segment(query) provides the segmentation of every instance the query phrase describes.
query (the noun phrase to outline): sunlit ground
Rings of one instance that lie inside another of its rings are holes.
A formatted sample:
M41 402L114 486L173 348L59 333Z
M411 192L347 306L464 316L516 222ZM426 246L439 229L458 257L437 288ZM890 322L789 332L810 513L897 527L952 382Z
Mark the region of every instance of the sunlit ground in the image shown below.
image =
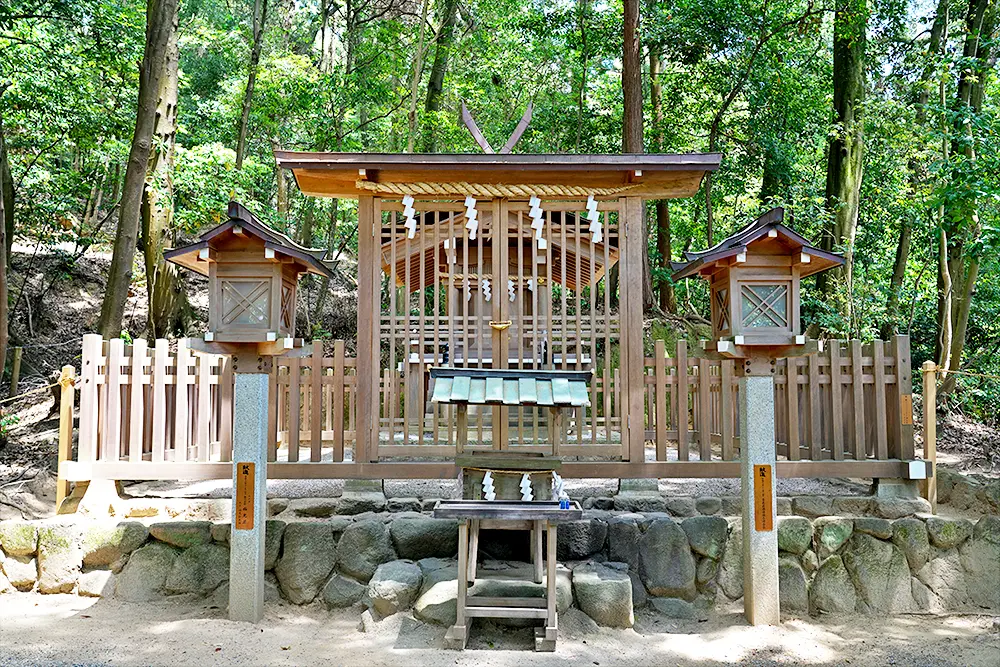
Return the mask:
M576 609L561 615L559 644L556 654L533 653L531 628L511 629L484 624L473 626L469 648L462 654L441 648L445 629L398 614L360 632L358 611L329 612L321 606L268 605L265 621L257 625L229 622L224 611L202 600L172 600L146 604L134 604L64 595L50 596L16 594L0 597L0 665L361 665L371 667L377 665L526 667L530 665L705 665L728 664L773 665L941 665L997 667L1000 663L1000 621L996 616L979 614L941 616L785 618L780 628L748 627L735 606L706 622L678 621L647 611L639 612L635 630L598 629Z

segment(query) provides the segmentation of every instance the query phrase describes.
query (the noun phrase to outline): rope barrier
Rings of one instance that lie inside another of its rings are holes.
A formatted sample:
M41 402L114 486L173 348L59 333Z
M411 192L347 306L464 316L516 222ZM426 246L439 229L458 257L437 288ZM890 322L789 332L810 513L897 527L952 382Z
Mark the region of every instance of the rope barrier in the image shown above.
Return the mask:
M525 475L540 474L550 475L554 470L520 470L498 469L475 467L462 466L462 470L469 470L483 472L489 472L495 474Z
M613 188L592 188L568 185L522 184L472 184L465 182L449 182L443 183L427 182L399 183L359 180L355 182L357 188L379 194L404 195L441 195L489 197L521 197L526 198L531 196L566 197L607 196L621 193L633 189L637 185L629 185Z
M971 371L953 370L945 369L939 366L935 366L931 372L943 374L953 374L984 378L989 379L1000 380L1000 375L981 373Z
M7 399L0 400L0 405L11 402L23 397L48 390L55 386L59 386L62 382L58 381L35 389L33 389L13 397L5 398Z

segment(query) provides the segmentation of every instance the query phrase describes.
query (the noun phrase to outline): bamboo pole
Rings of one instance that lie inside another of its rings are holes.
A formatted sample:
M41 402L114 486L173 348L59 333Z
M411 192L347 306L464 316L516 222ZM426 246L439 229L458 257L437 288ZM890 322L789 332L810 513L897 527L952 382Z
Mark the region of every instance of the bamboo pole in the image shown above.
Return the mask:
M923 458L931 463L931 476L921 482L921 489L923 497L927 499L931 506L932 513L937 514L937 482L936 459L936 393L937 367L934 361L927 361L922 365L923 383L923 419L924 435Z
M70 494L70 482L62 478L62 462L72 460L72 440L75 385L75 370L72 365L63 366L59 382L61 388L58 456L59 465L57 469L56 502L56 508L57 514L63 502Z

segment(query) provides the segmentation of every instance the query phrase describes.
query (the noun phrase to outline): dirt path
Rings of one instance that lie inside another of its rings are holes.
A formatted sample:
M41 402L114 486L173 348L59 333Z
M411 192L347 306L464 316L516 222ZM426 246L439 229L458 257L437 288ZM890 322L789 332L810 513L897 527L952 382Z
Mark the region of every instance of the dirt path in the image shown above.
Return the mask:
M329 612L317 605L301 608L281 604L269 605L265 621L257 626L226 621L224 612L201 601L169 601L141 605L60 595L14 594L0 597L0 665L362 665L366 667L381 665L429 667L464 665L495 667L647 665L940 665L996 667L1000 662L1000 618L985 615L909 616L879 620L864 617L786 618L781 628L750 628L735 608L705 623L668 619L651 612L640 613L635 631L597 629L580 611L572 610L561 616L559 647L555 654L535 654L531 649L531 630L475 626L467 652L459 653L441 649L444 630L398 614L361 633L357 611Z

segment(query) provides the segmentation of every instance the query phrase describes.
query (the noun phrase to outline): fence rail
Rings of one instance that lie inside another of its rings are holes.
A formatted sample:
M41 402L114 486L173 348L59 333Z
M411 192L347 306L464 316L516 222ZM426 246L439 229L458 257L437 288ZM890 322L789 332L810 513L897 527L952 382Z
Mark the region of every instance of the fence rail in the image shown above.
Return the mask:
M827 341L823 351L815 355L778 361L775 366L775 406L777 454L788 461L861 461L908 460L914 458L909 337L896 335L891 342ZM739 459L738 381L735 361L691 358L685 341L678 341L674 355L668 357L664 341L656 341L654 356L645 358L645 390L646 440L655 443L655 461L734 461Z
M124 343L85 335L81 373L76 383L80 406L78 455L60 464L61 479L169 479L230 477L232 457L233 369L228 356L192 353L189 340ZM823 353L775 364L776 430L780 476L901 477L906 461L914 459L909 340L899 335L890 342L828 341ZM311 357L277 357L270 375L271 399L268 409L268 458L271 477L451 477L456 473L450 449L407 447L404 458L374 462L355 460L358 403L356 358L346 356L344 341L316 342ZM737 477L740 442L736 362L695 358L682 340L669 356L664 341L655 341L653 356L644 358L642 402L644 413L645 460L567 460L562 466L567 476Z

